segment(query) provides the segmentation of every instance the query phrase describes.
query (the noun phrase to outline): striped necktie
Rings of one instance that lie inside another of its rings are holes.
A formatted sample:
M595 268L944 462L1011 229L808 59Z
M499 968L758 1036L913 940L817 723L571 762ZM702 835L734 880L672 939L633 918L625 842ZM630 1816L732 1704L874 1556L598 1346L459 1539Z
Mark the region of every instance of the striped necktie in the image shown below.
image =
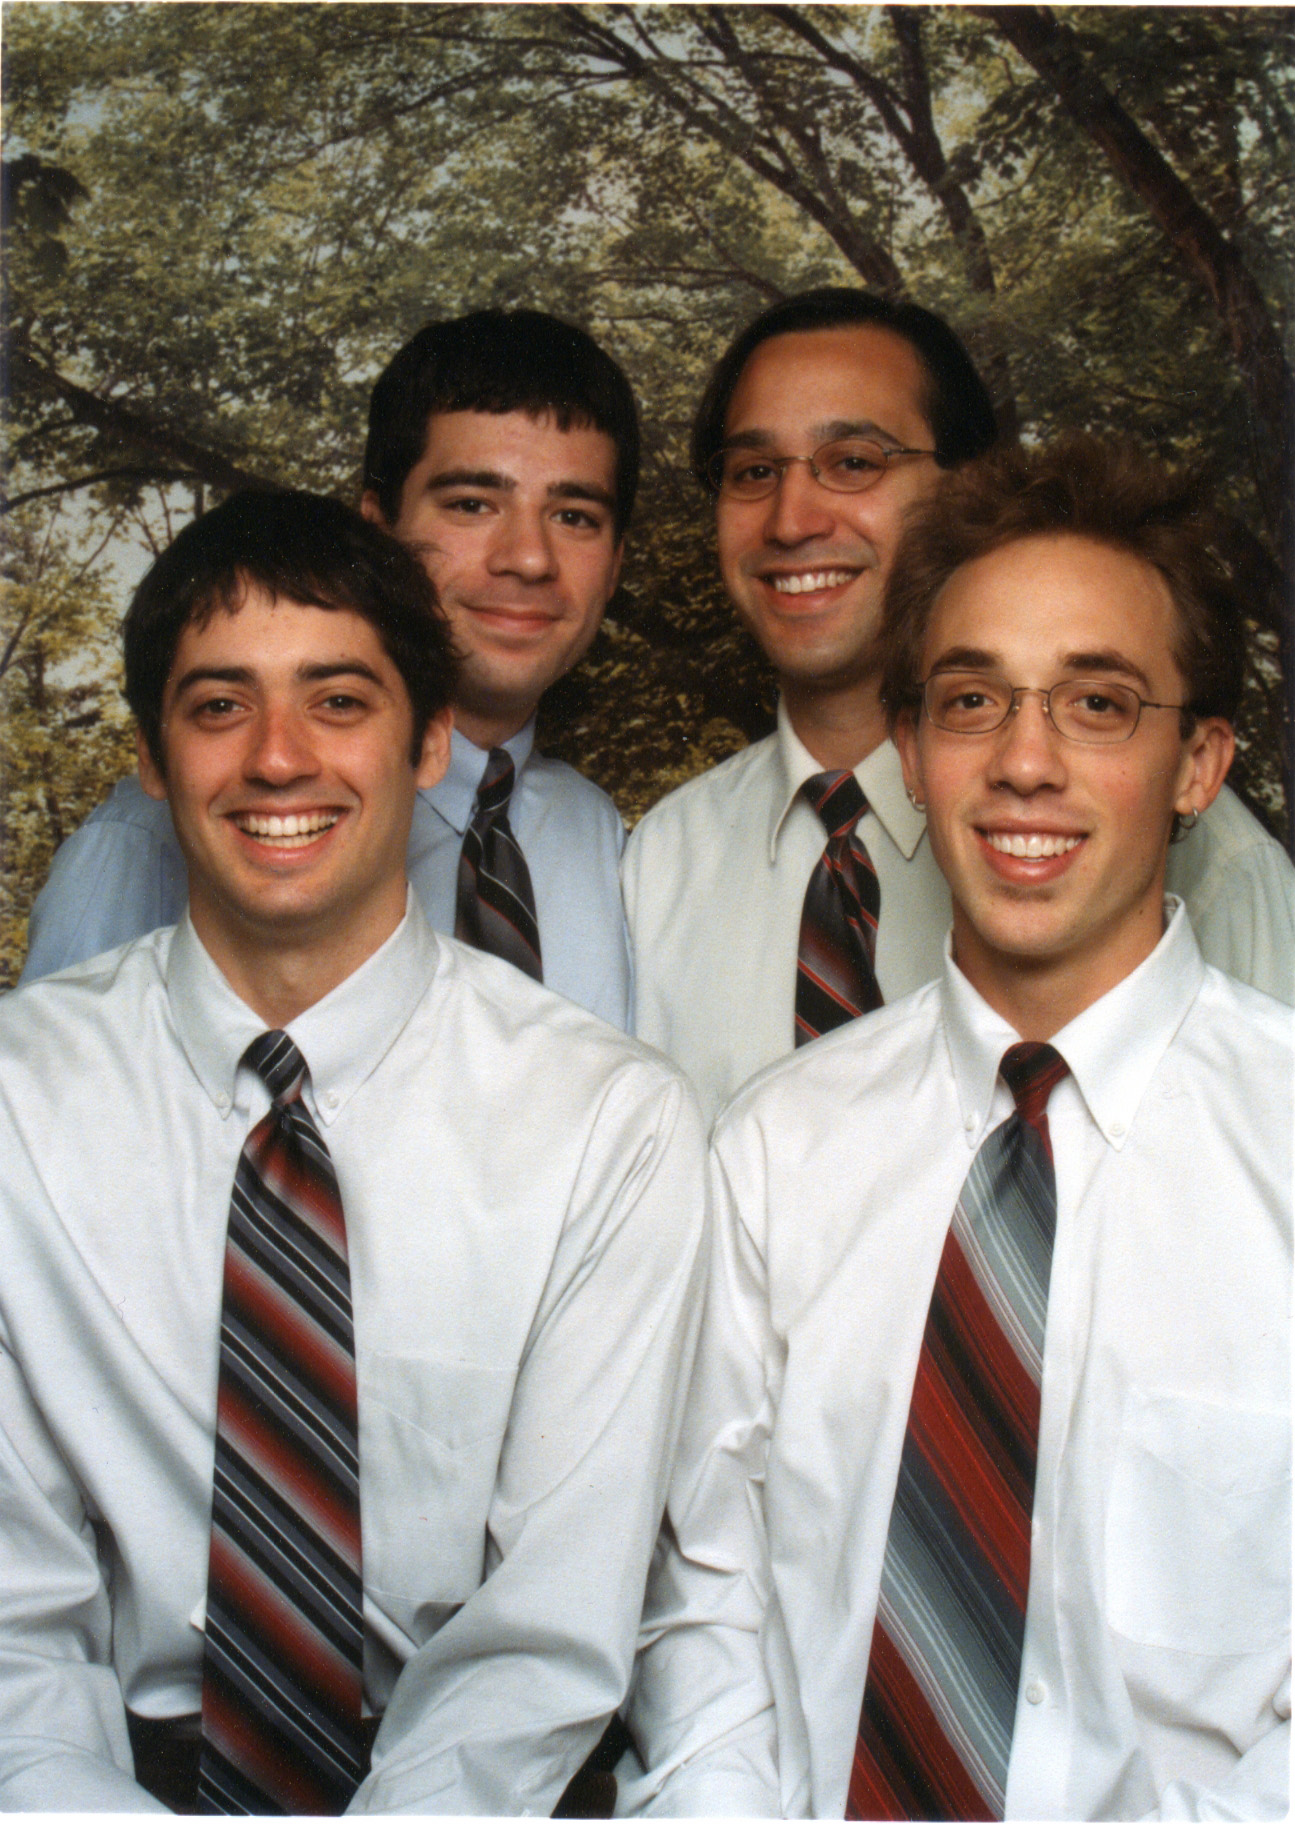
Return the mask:
M799 938L795 1008L795 1046L800 1046L883 1004L873 965L881 897L876 873L856 826L868 803L852 772L844 770L817 774L806 780L800 790L815 809L827 830L828 841L810 879L804 902Z
M942 1254L918 1365L889 1531L846 1813L850 1819L1002 1819L1015 1714L1027 1607L1044 1336L1056 1211L1055 1181L1046 1107L1049 1094L1069 1068L1052 1046L1026 1042L1009 1047L999 1067L1017 1108L981 1145L962 1190Z
M508 809L514 785L514 763L504 748L492 748L477 795L473 815L463 841L458 871L455 937L510 962L537 981L543 980L540 944L534 897L528 867L509 823Z
M308 1066L290 1037L271 1030L254 1040L242 1058L267 1083L273 1106L247 1137L236 1171L229 1216L221 1328L212 1522L203 1677L199 1810L219 1814L338 1814L362 1778L361 1709L363 1633L355 1362L345 1224L332 1161L300 1094Z

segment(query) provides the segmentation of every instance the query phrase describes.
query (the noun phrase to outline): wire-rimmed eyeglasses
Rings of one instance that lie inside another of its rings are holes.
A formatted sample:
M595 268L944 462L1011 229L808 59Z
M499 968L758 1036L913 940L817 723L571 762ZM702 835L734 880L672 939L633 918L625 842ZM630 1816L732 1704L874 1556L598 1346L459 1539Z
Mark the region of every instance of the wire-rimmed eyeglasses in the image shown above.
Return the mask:
M896 458L934 456L933 450L886 446L872 439L851 437L833 440L818 447L811 456L782 456L739 446L723 447L710 458L706 473L713 491L728 498L750 501L773 495L789 465L805 462L820 485L833 492L856 493L867 491L879 481Z
M1064 739L1084 744L1115 744L1132 738L1144 708L1182 711L1186 705L1154 703L1142 698L1130 686L1104 679L1083 678L1062 680L1049 688L1014 686L998 675L950 669L934 673L921 684L923 707L932 725L948 733L976 736L997 731L1018 709L1023 695L1038 694L1050 723Z

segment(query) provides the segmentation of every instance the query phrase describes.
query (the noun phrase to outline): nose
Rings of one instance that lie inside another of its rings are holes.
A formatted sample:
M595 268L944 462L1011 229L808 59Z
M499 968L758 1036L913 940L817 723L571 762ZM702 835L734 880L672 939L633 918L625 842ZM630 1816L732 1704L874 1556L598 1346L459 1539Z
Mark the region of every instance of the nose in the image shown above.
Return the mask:
M1022 796L1050 787L1061 787L1066 781L1065 742L1057 732L1047 712L1045 693L1031 689L1018 692L1015 709L996 733L995 766L996 783L1000 783Z
M543 511L534 511L517 507L502 514L489 551L487 567L491 575L513 575L529 582L547 581L556 575L557 567L549 523Z
M806 460L795 460L782 469L778 485L768 500L764 531L766 543L793 546L811 539L830 536L835 526L836 514L833 494L821 486Z
M290 706L267 704L260 711L244 760L244 774L249 779L278 788L317 775L320 769L305 719Z

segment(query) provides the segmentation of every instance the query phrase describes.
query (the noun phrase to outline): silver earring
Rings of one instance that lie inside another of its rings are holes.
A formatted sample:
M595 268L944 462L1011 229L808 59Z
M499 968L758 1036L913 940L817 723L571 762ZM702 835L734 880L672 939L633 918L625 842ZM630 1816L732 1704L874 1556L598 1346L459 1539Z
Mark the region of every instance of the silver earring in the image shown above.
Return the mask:
M920 812L924 812L926 808L925 801L919 798L916 792L912 787L907 788L907 795L912 806L916 810Z
M1194 809L1186 813L1177 815L1175 829L1171 840L1175 842L1180 841L1194 829L1199 820L1200 812Z

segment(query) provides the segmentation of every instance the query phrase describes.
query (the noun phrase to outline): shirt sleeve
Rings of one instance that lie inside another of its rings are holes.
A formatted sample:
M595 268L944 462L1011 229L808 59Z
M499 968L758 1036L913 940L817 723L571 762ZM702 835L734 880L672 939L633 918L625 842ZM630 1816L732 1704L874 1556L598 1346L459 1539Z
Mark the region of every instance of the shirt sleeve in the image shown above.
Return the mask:
M484 1578L478 1589L404 1666L376 1743L373 1772L352 1801L355 1811L547 1816L624 1696L630 1675L648 1563L659 1527L695 1342L704 1266L705 1180L700 1116L683 1082L637 1060L604 1089L517 1376L483 1542Z
M94 815L68 838L55 853L49 876L30 913L27 957L20 979L20 986L127 943L160 926L177 922L187 900L187 883L182 857L168 817L157 819L157 826Z
M761 1249L743 1224L718 1155L712 1174L713 1219L710 1276L698 1353L662 1537L649 1587L628 1722L647 1775L627 1787L617 1808L633 1814L671 1816L781 1816L774 1706L762 1646L772 1589L763 1508L764 1470L773 1418L780 1350L770 1322L766 1265Z
M167 1810L135 1782L121 1689L111 1662L112 1616L92 1525L80 1494L49 1435L9 1349L0 1340L0 1810L141 1812Z

